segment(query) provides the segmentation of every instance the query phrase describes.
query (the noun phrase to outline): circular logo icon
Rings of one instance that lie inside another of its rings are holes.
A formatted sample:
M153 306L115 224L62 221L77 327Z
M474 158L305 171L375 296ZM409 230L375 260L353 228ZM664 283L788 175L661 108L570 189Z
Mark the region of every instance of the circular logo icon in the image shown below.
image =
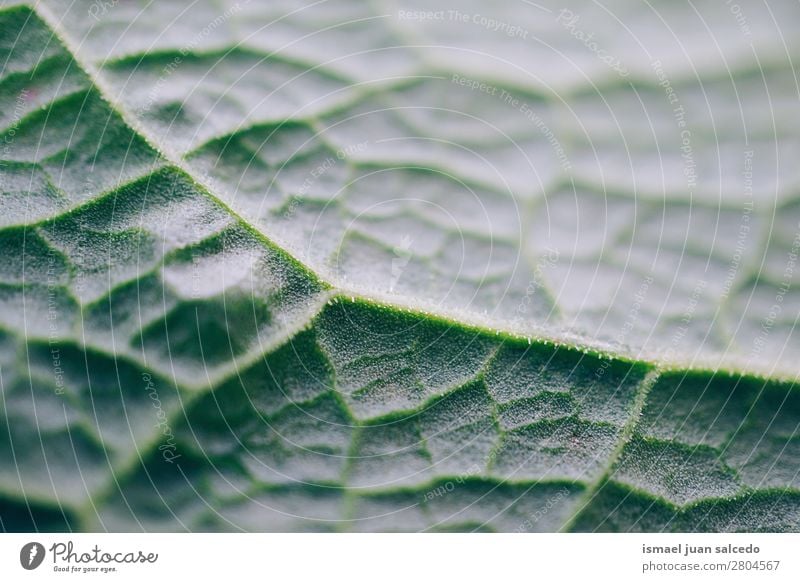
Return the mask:
M20 552L20 562L23 568L27 570L32 570L41 565L45 557L45 549L43 545L37 542L29 542L23 546Z

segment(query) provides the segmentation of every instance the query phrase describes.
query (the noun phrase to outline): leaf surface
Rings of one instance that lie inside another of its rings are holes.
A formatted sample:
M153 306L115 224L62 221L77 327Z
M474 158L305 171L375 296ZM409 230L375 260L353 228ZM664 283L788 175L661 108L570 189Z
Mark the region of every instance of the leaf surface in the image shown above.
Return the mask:
M0 527L6 530L595 531L795 531L800 529L800 398L796 385L800 296L793 287L798 250L797 87L789 61L795 46L776 34L775 22L753 11L749 54L734 20L717 27L718 48L661 38L656 15L622 2L616 9L633 31L653 31L641 53L615 34L614 18L581 5L571 26L556 6L443 4L441 17L421 18L408 4L330 1L300 8L291 3L94 3L49 1L0 9L0 124L3 148L0 164L0 382ZM597 30L607 53L626 58L622 76L579 42L574 30ZM775 13L797 23L797 7L781 2ZM685 6L662 16L686 23ZM710 18L720 6L703 2L700 12Z

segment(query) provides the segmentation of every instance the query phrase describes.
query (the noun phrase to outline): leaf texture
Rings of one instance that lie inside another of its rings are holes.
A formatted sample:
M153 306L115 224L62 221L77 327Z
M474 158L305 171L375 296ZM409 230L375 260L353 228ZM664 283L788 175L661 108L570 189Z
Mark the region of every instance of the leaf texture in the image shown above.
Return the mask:
M0 161L0 407L0 528L5 530L146 531L797 531L800 527L800 397L796 385L800 296L794 288L800 222L797 79L790 64L798 45L781 36L777 21L800 23L798 5L787 2L748 14L747 35L722 3L680 4L658 13L625 1L604 12L590 3L567 10L518 2L421 5L330 0L299 8L295 2L8 2L0 11L0 121L3 149ZM671 23L703 23L716 16L715 46L668 34ZM579 34L593 30L606 53L625 59L624 75L597 57ZM629 26L630 36L619 35L615 15Z

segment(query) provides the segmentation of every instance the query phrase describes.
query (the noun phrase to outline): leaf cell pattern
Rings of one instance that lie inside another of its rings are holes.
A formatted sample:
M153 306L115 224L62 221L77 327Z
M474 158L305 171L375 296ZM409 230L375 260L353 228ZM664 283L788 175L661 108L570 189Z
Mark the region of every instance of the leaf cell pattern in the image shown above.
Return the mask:
M324 2L305 7L290 2L47 2L5 3L0 11L0 142L0 272L0 529L8 531L797 531L800 527L800 404L796 388L799 296L793 289L799 244L798 85L790 59L799 51L775 23L799 21L798 5L786 1L747 13L746 26L721 2L652 9L629 2L559 6L502 3Z

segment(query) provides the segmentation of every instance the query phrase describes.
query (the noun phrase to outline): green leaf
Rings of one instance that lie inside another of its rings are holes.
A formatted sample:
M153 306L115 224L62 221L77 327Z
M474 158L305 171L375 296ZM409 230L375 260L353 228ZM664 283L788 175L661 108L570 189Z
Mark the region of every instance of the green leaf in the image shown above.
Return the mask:
M665 24L695 22L684 5L662 17L621 2L619 21L590 4L570 9L581 18L567 24L559 6L455 4L424 20L410 4L331 1L303 8L287 2L102 2L48 0L0 7L0 392L0 530L509 531L800 531L800 405L797 321L800 297L794 286L800 238L797 95L789 57L798 51L778 34L771 16L748 12L748 38L723 3L701 3L700 14L719 19L718 42L685 45L657 34ZM611 68L575 31L596 32L605 54L624 60L623 71ZM797 5L774 6L777 20L797 20ZM651 37L639 52L630 30Z

